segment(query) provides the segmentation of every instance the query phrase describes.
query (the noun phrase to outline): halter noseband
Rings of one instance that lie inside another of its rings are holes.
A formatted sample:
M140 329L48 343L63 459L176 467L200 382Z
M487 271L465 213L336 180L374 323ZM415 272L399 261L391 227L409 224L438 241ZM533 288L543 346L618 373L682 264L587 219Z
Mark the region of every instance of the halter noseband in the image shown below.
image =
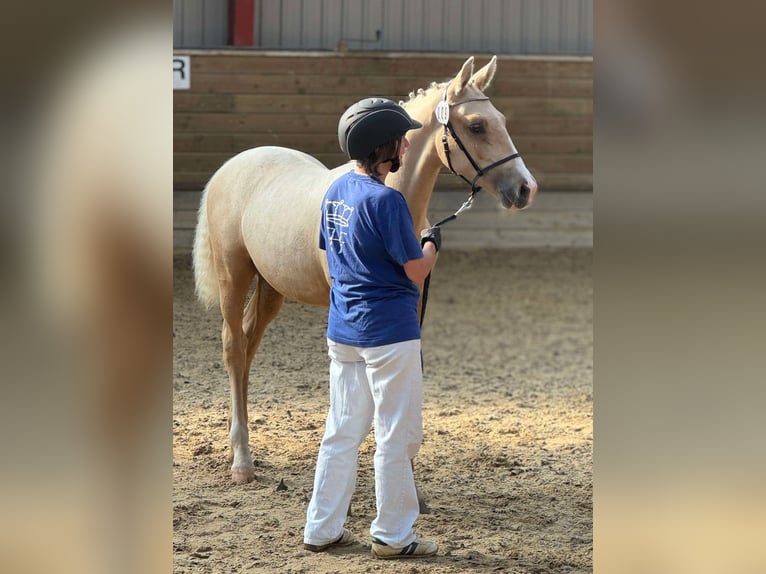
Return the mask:
M442 98L437 105L434 113L439 123L443 125L444 129L442 137L442 143L449 170L455 175L462 179L471 186L471 194L467 201L452 215L433 225L437 227L456 218L461 212L471 207L474 197L482 188L476 184L477 180L491 170L507 162L520 157L518 152L505 157L483 168L479 166L466 148L454 129L450 119L450 107L468 102L490 100L486 97L473 98L452 104L447 103L447 94L450 83L448 83L444 90ZM476 171L475 179L471 180L456 172L452 165L448 138L450 134Z

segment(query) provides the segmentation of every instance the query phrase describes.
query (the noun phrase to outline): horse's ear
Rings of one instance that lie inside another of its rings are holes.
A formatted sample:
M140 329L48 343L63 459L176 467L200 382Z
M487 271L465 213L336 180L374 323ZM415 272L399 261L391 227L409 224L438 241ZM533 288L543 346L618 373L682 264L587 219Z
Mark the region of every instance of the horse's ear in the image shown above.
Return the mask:
M464 89L471 79L474 67L474 59L472 55L466 60L457 76L450 83L448 95L448 101L454 101Z
M492 57L489 63L474 74L471 78L469 83L475 85L482 93L489 86L496 72L496 67L497 57L496 55Z

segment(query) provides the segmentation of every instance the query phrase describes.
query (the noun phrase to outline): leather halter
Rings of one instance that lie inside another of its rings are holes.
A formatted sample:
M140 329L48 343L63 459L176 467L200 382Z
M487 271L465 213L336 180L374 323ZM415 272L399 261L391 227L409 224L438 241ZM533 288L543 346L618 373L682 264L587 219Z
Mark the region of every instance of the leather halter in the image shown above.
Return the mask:
M442 143L449 170L455 175L462 179L471 186L471 194L467 201L452 215L433 225L437 227L454 219L463 211L470 208L476 193L482 190L481 186L477 186L477 180L491 170L507 162L520 157L518 152L505 157L487 166L481 168L474 159L466 148L456 132L449 117L451 107L474 101L485 101L490 99L486 97L478 97L451 104L447 103L447 94L450 82L445 87L442 97L435 110L436 119L443 125L444 129L442 137ZM453 138L472 166L476 170L476 174L472 180L456 172L452 165L451 154L449 146L449 135Z

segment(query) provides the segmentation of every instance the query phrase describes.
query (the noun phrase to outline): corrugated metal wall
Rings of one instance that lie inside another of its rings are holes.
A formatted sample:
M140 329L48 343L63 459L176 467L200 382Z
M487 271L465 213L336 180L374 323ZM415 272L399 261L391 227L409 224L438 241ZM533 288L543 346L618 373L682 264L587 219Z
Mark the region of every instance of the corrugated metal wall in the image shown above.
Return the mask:
M174 36L174 47L201 47L210 48L226 46L228 33L228 2L224 0L173 0Z
M351 50L463 52L488 52L502 54L561 54L588 55L592 53L593 0L255 0L254 48L284 50L335 50L342 39ZM174 0L174 45L179 48L222 47L226 45L227 2L207 0Z

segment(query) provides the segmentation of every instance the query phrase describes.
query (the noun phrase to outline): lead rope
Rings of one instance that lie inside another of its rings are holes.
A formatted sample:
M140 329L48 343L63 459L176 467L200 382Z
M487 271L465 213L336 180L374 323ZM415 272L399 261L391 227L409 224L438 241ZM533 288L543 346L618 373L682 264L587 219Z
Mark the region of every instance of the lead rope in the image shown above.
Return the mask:
M422 293L421 310L419 322L419 325L421 329L421 340L422 338L422 328L425 316L426 309L428 297L429 288L430 284L431 273L429 272L424 281ZM424 361L422 347L420 353L421 363L421 372L424 373ZM421 239L421 247L425 246L425 241Z
M438 227L456 219L462 212L471 208L477 190L471 192L471 194L468 198L455 213L437 222L433 227ZM428 297L428 293L430 284L431 273L429 272L424 281L422 302L421 305L420 324L421 330L424 321ZM425 246L426 241L421 239L421 248Z

